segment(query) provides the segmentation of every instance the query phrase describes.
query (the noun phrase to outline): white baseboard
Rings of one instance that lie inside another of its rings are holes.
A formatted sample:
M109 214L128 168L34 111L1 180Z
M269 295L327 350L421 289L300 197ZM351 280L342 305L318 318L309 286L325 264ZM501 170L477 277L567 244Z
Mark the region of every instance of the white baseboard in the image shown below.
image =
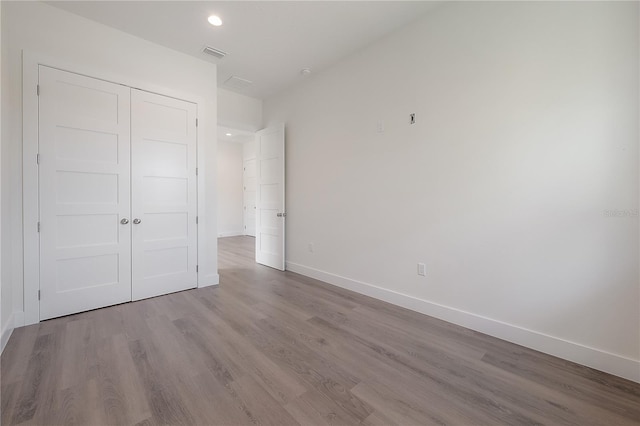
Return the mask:
M0 353L2 353L15 327L15 315L12 313L8 320L6 325L2 329L0 341Z
M218 238L229 237L237 236L241 236L245 235L243 230L239 230L241 231L229 231L221 232L218 234Z
M214 273L205 276L200 279L198 283L198 288L201 288L211 286L219 285L220 279L219 275L218 273Z
M551 355L580 364L640 383L640 360L631 359L525 328L424 300L359 281L291 262L286 262L286 269L290 271L326 282L330 284L368 296L424 314L477 331Z

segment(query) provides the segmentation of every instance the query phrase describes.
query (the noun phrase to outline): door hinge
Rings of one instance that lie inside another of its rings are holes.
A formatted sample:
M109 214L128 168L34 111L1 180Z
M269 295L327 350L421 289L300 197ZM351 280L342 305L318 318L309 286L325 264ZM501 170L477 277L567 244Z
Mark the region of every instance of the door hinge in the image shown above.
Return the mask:
M37 232L40 232L41 228L41 226L40 222L37 222Z
M198 174L198 169L196 166L195 173L197 177Z
M38 300L41 300L41 292L42 291L38 290Z
M40 94L40 87L38 83L36 90L37 96L41 95Z
M199 268L198 264L197 266L196 264L196 272L198 272Z
M40 153L36 154L36 161L39 166L40 162L40 154L38 154Z
M197 215L196 218L196 224L198 224L198 220L199 220Z
M198 127L198 118L196 118L196 127Z

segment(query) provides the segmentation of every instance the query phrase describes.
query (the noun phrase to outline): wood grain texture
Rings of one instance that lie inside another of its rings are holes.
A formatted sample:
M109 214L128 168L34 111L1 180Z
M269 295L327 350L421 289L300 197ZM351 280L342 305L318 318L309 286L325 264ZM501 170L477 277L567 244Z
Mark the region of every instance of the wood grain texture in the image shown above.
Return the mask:
M36 325L15 330L1 358L1 420L4 425L32 424L129 425L188 424L217 425L408 425L469 424L640 425L640 388L638 384L335 287L304 276L256 265L253 261L253 237L232 237L219 240L221 286L187 291L46 321Z

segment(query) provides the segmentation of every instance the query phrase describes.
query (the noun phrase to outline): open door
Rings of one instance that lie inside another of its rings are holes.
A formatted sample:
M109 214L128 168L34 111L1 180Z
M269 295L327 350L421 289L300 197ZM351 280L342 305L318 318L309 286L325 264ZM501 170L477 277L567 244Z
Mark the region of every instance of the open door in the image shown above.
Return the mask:
M256 132L256 175L257 179L256 194L256 262L280 270L285 271L285 155L284 124L273 126Z

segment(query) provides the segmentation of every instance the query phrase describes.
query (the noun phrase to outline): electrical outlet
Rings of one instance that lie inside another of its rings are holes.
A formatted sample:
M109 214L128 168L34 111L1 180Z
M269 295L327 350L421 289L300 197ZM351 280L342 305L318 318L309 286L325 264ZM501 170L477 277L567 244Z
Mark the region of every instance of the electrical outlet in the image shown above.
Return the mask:
M313 253L314 251L314 245L313 243L309 243L308 246L308 251Z
M426 276L426 265L423 263L418 263L417 266L417 274L421 276Z
M376 124L376 131L379 133L384 133L385 129L384 126L384 122L382 121L378 121Z

